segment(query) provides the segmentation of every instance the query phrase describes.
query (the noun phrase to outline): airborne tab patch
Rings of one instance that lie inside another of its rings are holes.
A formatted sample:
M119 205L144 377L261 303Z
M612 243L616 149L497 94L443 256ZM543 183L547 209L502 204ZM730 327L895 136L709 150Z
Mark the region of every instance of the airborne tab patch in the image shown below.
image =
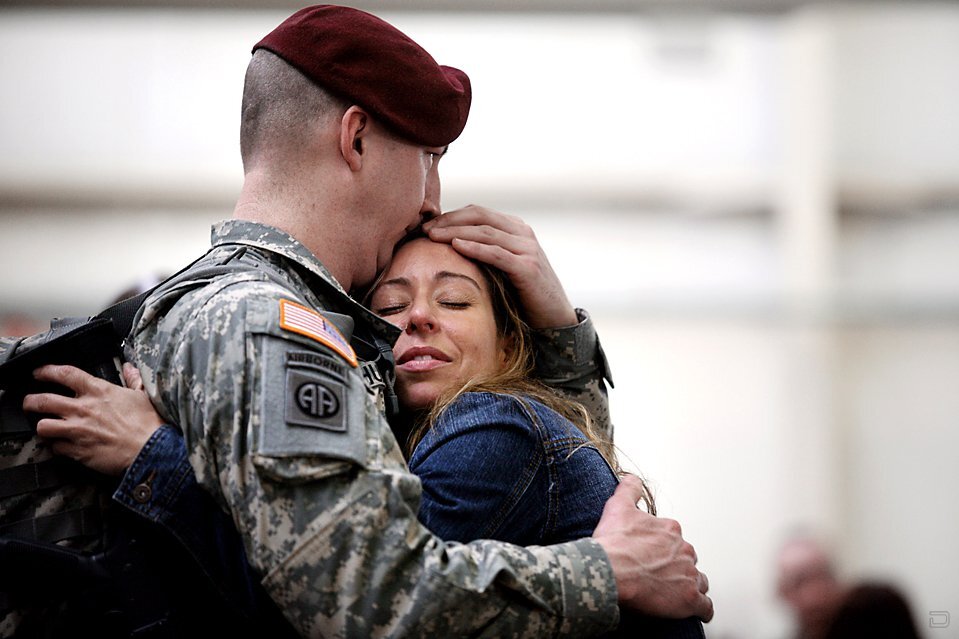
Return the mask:
M319 313L309 308L286 299L280 299L280 328L311 338L327 346L345 358L353 367L357 367L358 363L355 353L347 341L336 327Z

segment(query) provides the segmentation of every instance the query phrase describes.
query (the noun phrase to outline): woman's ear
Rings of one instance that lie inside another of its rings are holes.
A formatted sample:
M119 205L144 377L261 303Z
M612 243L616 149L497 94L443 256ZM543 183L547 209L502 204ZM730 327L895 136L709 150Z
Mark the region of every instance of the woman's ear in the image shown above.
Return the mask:
M500 363L504 366L508 365L513 357L517 347L515 335L500 335L498 341Z
M362 166L365 138L369 131L369 116L363 109L353 104L344 114L341 119L339 144L341 154L352 171L358 171Z

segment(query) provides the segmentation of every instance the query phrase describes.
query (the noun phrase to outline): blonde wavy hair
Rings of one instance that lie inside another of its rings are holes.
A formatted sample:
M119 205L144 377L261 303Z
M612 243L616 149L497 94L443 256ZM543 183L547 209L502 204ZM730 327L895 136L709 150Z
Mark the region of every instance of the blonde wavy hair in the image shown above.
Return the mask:
M505 394L520 398L528 397L538 401L563 416L576 426L618 474L620 469L612 442L601 437L594 427L588 412L582 405L560 395L533 377L533 349L530 328L522 318L515 291L505 275L498 269L482 263L474 262L482 272L488 288L498 335L505 345L506 355L504 365L495 373L468 380L463 386L447 390L439 396L430 409L420 416L413 425L406 446L407 454L411 453L427 431L435 425L444 411L465 392L485 392Z

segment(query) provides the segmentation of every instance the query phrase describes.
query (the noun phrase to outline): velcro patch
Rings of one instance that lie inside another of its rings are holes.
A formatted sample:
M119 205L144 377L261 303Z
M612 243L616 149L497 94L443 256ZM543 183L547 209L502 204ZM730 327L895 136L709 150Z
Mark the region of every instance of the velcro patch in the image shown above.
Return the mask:
M346 407L344 403L344 383L324 374L320 374L305 368L289 365L286 372L286 394L285 421L289 424L323 429L338 432L345 432L347 428L346 419Z
M319 313L309 308L286 299L280 299L280 328L314 339L323 344L342 356L355 368L358 364L356 354L347 341L336 327Z

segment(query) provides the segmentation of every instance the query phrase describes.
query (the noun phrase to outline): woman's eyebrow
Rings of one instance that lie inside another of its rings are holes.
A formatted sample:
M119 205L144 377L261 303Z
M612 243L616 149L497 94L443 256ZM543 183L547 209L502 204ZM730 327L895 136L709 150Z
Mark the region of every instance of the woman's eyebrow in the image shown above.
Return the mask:
M449 271L439 271L433 277L434 281L439 281L445 279L459 279L467 281L478 290L482 291L483 289L475 279L465 274ZM372 294L385 287L390 286L410 287L411 283L409 279L403 276L387 279L377 285Z
M434 276L434 280L451 279L460 279L465 280L472 284L476 289L482 292L483 289L480 286L473 278L461 273L446 271L440 271Z
M373 293L381 288L385 286L410 286L410 282L407 278L403 277L390 278L391 279L380 282L373 291Z

